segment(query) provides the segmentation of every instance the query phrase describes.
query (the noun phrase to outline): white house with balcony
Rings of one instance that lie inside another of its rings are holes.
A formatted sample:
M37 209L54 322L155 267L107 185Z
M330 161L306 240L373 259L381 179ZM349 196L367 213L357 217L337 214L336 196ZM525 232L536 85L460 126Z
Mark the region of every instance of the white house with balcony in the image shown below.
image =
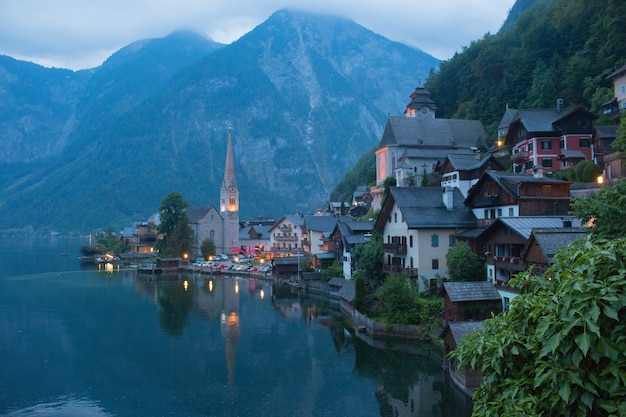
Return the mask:
M270 241L270 246L269 250L276 255L298 253L303 253L303 243L306 237L303 230L304 222L304 216L299 214L284 216L279 220L269 229Z
M418 279L420 290L427 290L433 279L447 276L446 255L449 249L455 245L457 234L476 227L477 221L470 208L464 205L464 196L458 188L421 187L391 187L373 229L383 234L383 271L388 274L393 273L406 273L409 278Z

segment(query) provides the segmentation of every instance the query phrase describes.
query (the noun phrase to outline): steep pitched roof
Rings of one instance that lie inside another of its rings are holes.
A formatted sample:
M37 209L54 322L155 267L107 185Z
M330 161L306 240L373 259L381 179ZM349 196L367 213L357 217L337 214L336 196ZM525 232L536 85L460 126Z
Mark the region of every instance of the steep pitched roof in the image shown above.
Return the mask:
M534 239L542 250L549 262L552 262L554 255L561 249L569 245L575 240L586 237L586 233L584 230L576 228L566 228L561 227L557 228L541 228L533 229L528 243L523 252L525 253Z
M563 224L564 220L571 221L572 227L567 229L580 230L582 225L580 220L573 217L555 216L522 216L518 217L500 217L481 232L479 236L484 236L490 233L501 225L503 225L525 239L529 239L534 228L535 229L548 229L563 228Z
M344 249L348 252L350 252L350 247L357 244L366 243L371 239L371 231L373 227L373 222L363 222L343 221L339 221L336 226L339 230L341 234L341 238L344 245Z
M343 217L327 216L320 216L308 215L304 217L304 225L307 230L310 230L324 233L328 237L332 231L337 223Z
M424 117L404 117L390 116L388 120L378 148L382 148L386 146L396 146L431 147L444 150L461 149L469 149L477 146L477 143L485 143L486 133L481 122L477 120L447 119ZM446 152L444 151L443 158Z
M446 157L448 161L453 168L458 171L467 171L477 169L487 164L497 162L493 156L493 154L477 154L473 153L471 154L447 154Z
M213 205L209 206L198 206L188 207L185 211L190 223L197 223L205 217L212 208L214 209ZM217 215L221 218L219 211L215 209Z
M346 281L339 291L338 294L339 297L344 300L351 303L354 300L355 296L355 285L353 280L346 280Z
M468 191L467 200L468 201L475 197L484 183L490 179L494 181L506 192L516 198L524 197L519 194L520 186L524 183L558 184L568 183L566 181L558 180L545 176L540 178L532 175L490 170L491 171L485 171L477 183Z
M476 226L476 219L471 209L464 205L464 196L456 187L453 191L453 206L452 210L448 210L443 201L442 189L438 187L390 187L390 194L385 201L385 205L395 202L402 213L409 229L435 227L465 227L470 228Z
M486 281L481 281L477 282L445 282L443 285L443 290L445 291L452 302L479 301L490 301L501 300L501 297L494 284Z
M278 227L283 223L285 222L289 222L294 225L302 227L304 224L304 216L298 215L287 215L285 216L284 216L271 226L269 231L271 232L274 229Z
M447 330L451 333L456 343L458 343L465 335L473 333L484 328L484 321L471 321L467 322L447 322L446 327L442 333L443 336Z

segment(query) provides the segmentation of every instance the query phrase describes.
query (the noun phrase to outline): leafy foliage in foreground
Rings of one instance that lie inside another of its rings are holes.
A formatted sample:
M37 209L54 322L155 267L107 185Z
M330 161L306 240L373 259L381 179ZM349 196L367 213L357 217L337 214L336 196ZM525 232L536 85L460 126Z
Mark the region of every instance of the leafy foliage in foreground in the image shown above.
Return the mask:
M614 185L603 187L593 196L584 198L575 198L572 202L572 206L575 216L586 222L592 221L591 233L596 237L609 239L623 237L626 229L626 181L621 181Z
M513 301L511 311L485 321L484 329L463 339L452 355L463 364L485 373L484 385L475 392L473 415L483 417L521 415L550 416L626 416L626 253L626 239L593 241L590 237L577 242L556 256L555 264L540 276L532 276L529 270L517 276L511 283L524 288L523 293Z

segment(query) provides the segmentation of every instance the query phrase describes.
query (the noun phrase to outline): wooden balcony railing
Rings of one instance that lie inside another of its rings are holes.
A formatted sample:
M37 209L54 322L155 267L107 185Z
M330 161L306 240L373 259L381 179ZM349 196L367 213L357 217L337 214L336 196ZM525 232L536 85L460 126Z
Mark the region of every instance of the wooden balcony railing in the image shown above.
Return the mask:
M405 244L393 243L384 243L383 246L383 250L385 253L398 254L406 254L407 252L407 245Z

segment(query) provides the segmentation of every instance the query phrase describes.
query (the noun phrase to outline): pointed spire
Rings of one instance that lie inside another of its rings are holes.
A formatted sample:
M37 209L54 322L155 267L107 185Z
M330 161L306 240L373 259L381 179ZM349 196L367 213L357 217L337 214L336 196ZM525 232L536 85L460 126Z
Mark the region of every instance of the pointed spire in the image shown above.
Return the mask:
M236 186L236 182L234 166L234 162L232 144L232 128L233 127L229 126L228 137L227 150L225 166L223 184L225 187Z

